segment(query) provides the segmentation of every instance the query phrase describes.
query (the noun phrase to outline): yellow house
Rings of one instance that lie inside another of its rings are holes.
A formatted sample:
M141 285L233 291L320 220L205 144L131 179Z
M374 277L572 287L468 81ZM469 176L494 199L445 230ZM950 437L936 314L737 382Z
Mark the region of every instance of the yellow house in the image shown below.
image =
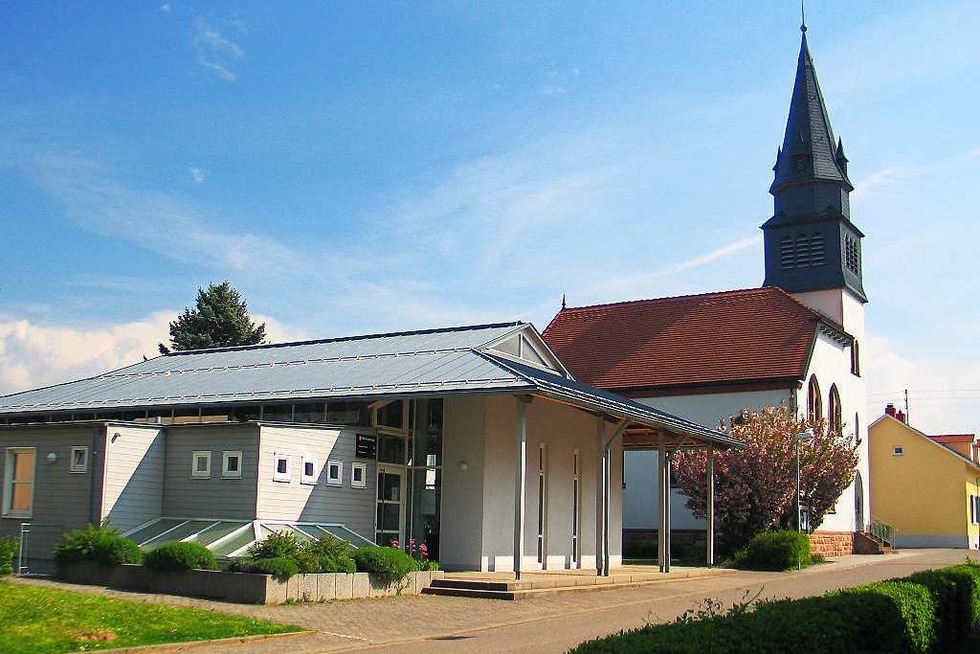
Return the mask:
M930 436L908 425L903 414L889 405L887 412L869 427L871 511L874 519L891 524L896 530L894 546L899 547L935 547L980 548L980 445L974 435Z

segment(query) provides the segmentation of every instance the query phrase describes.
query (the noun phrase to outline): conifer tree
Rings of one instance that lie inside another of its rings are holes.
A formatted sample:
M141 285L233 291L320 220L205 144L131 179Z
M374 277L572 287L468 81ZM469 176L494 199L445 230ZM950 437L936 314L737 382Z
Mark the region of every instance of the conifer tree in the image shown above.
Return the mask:
M257 344L264 342L266 336L264 323L257 325L251 320L246 303L227 280L219 284L210 283L206 289L199 289L195 309L185 308L175 321L170 323L169 328L171 347L159 343L160 353L166 354L173 350L186 350Z

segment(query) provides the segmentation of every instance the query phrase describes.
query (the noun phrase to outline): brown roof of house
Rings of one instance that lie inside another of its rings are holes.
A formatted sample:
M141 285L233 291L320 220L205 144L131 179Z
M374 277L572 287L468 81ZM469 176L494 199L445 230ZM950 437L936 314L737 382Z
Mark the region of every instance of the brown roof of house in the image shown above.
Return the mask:
M805 374L818 322L828 323L822 315L800 303L777 287L760 288L562 309L543 332L545 340L578 379L595 387L623 390L659 387L706 386L724 384L801 380Z

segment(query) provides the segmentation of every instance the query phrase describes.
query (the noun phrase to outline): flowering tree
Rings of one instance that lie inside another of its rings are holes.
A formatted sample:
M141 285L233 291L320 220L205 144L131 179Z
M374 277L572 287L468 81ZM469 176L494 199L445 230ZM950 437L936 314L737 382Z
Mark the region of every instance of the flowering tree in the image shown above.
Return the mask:
M800 443L801 498L803 504L809 507L811 528L817 527L853 479L858 460L853 436L827 430L823 420L811 422L791 414L784 406L764 408L757 412L746 410L731 426L731 435L746 444L746 449L715 452L715 512L721 548L732 551L745 544L756 534L777 528L794 528L796 524L796 435L810 429L815 438ZM696 517L705 518L707 513L707 450L680 451L675 457L672 475L679 489L688 497L687 505Z

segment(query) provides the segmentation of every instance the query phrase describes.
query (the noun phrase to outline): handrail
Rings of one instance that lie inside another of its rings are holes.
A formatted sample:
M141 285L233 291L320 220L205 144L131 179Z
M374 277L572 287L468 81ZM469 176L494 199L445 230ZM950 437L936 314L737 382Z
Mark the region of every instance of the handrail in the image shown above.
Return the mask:
M872 517L870 522L867 527L866 532L870 537L884 545L893 546L895 535L897 531L893 525L877 520Z

